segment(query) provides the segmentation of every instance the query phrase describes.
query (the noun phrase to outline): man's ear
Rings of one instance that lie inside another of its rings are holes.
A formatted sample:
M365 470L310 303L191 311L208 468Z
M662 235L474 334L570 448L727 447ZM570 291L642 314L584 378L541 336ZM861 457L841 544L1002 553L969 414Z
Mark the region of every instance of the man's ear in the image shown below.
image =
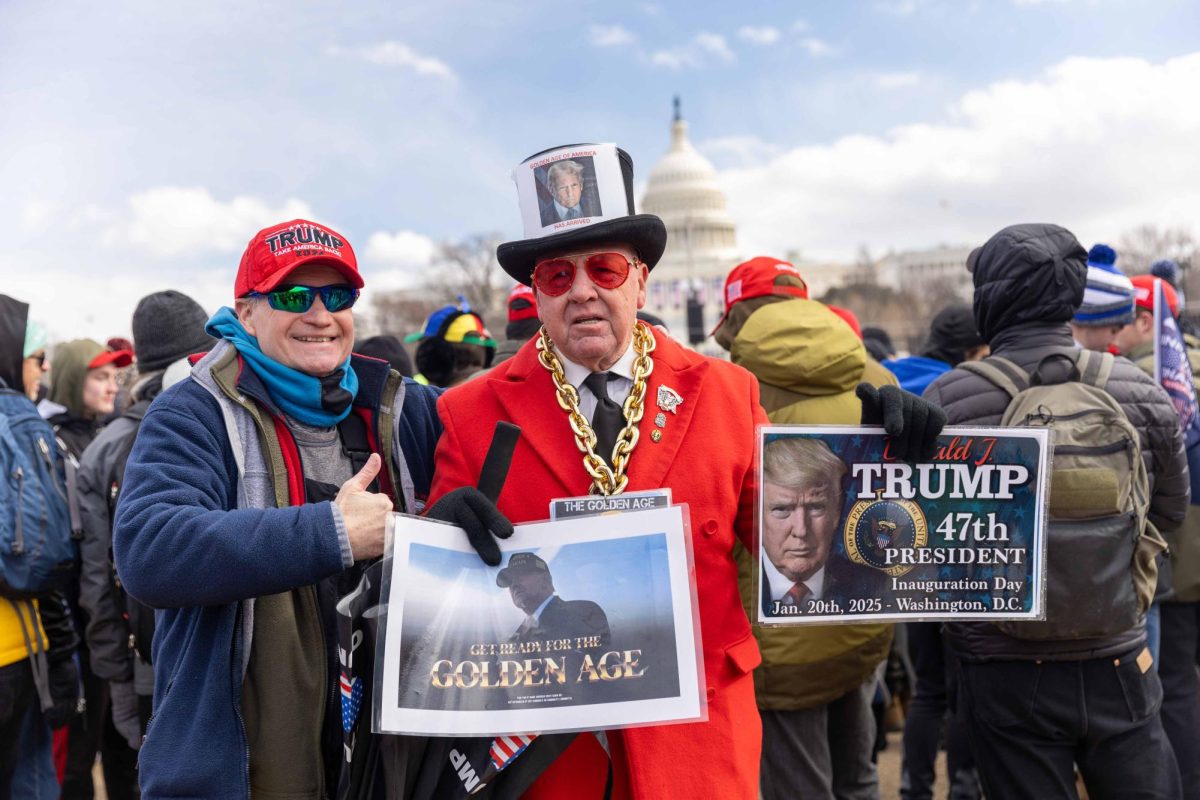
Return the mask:
M253 323L253 319L255 308L259 303L255 299L249 298L237 298L235 301L235 312L239 321L248 334L252 336L257 336Z
M639 284L636 308L640 310L645 306L647 297L646 290L646 285L648 278L648 268L643 262L638 262L638 278Z

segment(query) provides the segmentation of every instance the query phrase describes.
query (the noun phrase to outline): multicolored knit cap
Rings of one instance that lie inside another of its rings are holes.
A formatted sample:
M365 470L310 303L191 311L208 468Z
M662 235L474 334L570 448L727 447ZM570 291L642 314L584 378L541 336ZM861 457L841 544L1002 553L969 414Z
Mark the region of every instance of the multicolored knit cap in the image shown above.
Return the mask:
M471 311L469 304L460 296L458 304L445 306L432 313L427 319L421 330L405 337L405 342L417 342L429 338L440 338L449 343L460 343L475 344L490 348L496 348L496 343L486 328L480 316Z
M1118 255L1112 248L1104 244L1096 244L1089 250L1084 298L1072 321L1076 325L1093 327L1122 326L1133 322L1135 314L1135 291L1132 283L1115 264Z

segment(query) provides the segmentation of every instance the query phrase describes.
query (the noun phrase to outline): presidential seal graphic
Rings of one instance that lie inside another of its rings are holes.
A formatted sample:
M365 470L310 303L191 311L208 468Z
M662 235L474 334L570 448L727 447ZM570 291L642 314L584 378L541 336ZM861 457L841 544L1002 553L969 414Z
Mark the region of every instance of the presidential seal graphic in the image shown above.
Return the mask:
M853 563L878 569L894 577L902 576L914 568L912 563L900 564L899 553L927 546L928 537L927 525L923 512L917 504L907 500L877 499L859 500L850 509L844 531L844 546L848 557Z

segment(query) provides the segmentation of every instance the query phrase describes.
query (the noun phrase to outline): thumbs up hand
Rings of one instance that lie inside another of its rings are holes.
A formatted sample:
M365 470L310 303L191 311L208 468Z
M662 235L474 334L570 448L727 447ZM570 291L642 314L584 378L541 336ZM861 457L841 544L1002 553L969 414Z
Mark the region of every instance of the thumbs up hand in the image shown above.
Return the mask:
M379 454L372 454L362 469L342 485L334 501L341 510L354 560L358 561L381 556L384 550L386 520L392 509L392 503L384 494L368 492L367 488L380 471L382 464Z

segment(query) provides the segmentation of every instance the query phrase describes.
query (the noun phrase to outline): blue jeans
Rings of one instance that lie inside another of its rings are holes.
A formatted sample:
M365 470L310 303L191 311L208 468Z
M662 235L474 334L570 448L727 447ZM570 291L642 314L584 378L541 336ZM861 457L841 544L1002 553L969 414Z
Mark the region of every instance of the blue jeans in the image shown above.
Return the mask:
M53 761L52 748L52 732L42 716L40 704L35 696L25 716L18 745L18 760L12 783L12 797L33 800L56 800L60 795L60 786Z

